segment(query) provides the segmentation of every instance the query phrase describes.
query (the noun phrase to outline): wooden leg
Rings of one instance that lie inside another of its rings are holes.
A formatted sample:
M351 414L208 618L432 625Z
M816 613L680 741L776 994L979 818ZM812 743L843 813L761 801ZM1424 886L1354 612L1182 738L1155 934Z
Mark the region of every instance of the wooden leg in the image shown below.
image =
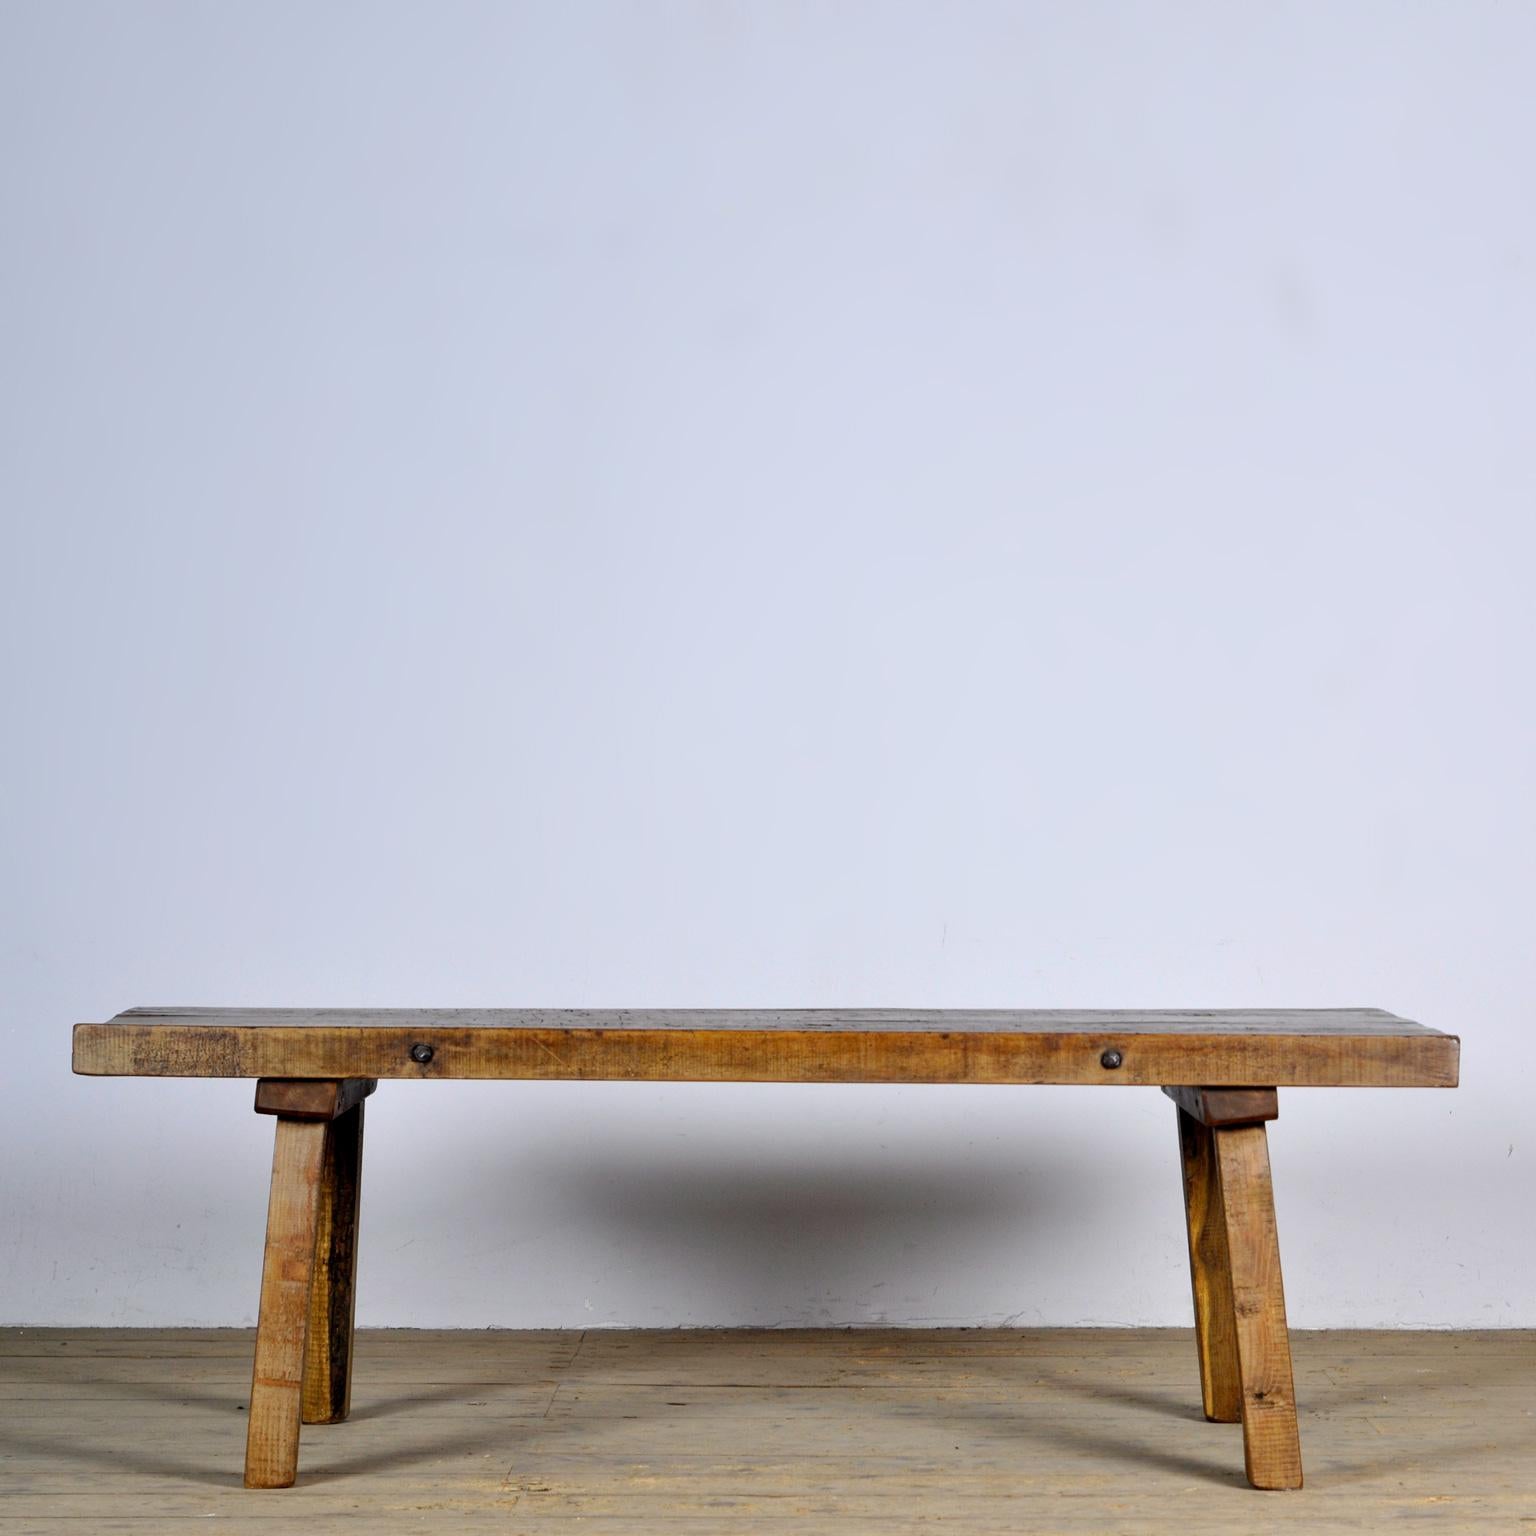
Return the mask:
M1213 1131L1180 1108L1176 1109L1182 1166L1197 1344L1204 1414L1212 1422L1237 1423L1241 1418L1241 1392L1231 1277Z
M296 1478L305 1347L327 1125L326 1121L281 1118L277 1121L245 1464L245 1485L250 1488L277 1488L291 1486Z
M1265 1125L1261 1122L1213 1130L1224 1229L1230 1269L1246 1468L1249 1481L1259 1489L1289 1489L1303 1486L1295 1397Z
M355 1278L365 1102L361 1100L327 1125L314 1249L314 1276L310 1292L308 1335L302 1390L302 1419L307 1425L344 1422L349 1412L354 1319Z

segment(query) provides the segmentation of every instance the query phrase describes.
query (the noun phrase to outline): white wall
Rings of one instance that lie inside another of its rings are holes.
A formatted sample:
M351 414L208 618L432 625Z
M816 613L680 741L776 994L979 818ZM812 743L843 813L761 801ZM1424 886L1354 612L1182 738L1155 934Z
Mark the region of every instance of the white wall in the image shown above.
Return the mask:
M47 5L0 10L0 477L4 740L2 1322L240 1324L254 1315L271 1125L251 1114L249 1083L72 1079L68 1026L143 1002L432 1004L1384 1005L1465 1037L1459 1092L1292 1092L1272 1136L1292 1319L1300 1325L1533 1325L1533 767L1536 10L1503 4L989 4ZM360 1317L373 1324L1183 1323L1189 1317L1172 1109L1155 1091L387 1084L371 1104Z

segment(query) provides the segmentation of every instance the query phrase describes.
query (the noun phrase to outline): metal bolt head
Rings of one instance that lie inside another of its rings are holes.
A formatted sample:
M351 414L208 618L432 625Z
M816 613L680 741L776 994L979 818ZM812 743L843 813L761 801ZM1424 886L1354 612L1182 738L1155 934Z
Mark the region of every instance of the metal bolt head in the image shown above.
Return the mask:
M1123 1054L1117 1049L1107 1049L1101 1054L1100 1061L1101 1067L1107 1070L1115 1070L1121 1068L1123 1061Z
M434 1048L429 1044L422 1042L416 1042L410 1048L409 1055L414 1062L424 1065L432 1061L434 1054Z

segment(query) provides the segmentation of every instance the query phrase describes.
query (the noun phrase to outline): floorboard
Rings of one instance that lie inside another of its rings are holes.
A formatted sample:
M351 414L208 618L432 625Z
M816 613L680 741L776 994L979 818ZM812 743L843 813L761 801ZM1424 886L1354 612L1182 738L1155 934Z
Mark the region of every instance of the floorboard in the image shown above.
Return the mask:
M1186 1330L363 1332L358 1341L351 1421L304 1428L298 1486L283 1492L246 1492L240 1485L252 1341L245 1330L176 1331L0 1329L0 1530L4 1536L216 1531L266 1536L301 1527L308 1536L363 1530L510 1536L661 1533L792 1536L820 1533L1106 1533L1359 1532L1536 1533L1536 1332L1293 1334L1307 1488L1300 1493L1258 1494L1244 1484L1240 1429L1202 1420L1193 1336Z

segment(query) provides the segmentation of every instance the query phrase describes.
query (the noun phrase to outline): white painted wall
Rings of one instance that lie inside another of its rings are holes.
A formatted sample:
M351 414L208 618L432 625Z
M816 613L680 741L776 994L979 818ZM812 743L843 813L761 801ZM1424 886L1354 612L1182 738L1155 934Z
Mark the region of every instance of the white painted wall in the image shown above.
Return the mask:
M3 1322L235 1324L253 1319L271 1125L250 1113L250 1084L72 1079L68 1026L142 1002L478 1004L1381 1005L1464 1035L1460 1092L1293 1092L1272 1135L1292 1318L1300 1325L1536 1325L1532 1072L1536 263L1536 10L1504 4L987 4L45 5L0 10L0 508L3 512ZM369 1324L1175 1323L1189 1318L1172 1108L1153 1091L460 1084L385 1087L371 1104L360 1315Z

